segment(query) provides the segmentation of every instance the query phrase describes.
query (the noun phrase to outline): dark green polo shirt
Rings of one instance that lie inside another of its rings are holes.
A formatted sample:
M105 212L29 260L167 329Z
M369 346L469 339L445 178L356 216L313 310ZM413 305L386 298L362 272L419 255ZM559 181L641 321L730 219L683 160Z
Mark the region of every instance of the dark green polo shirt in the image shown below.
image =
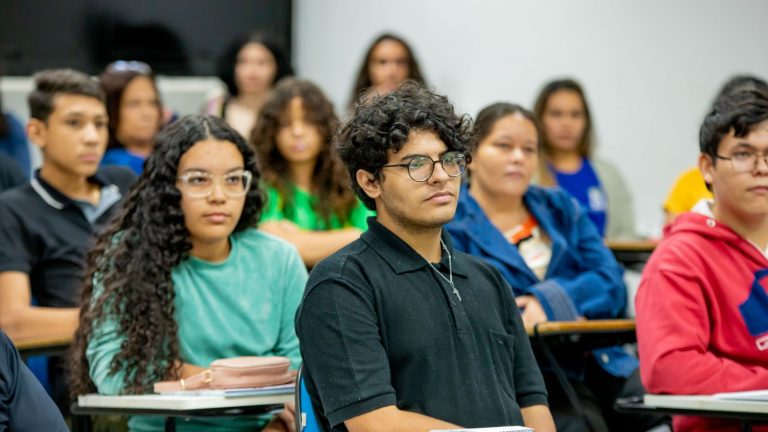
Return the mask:
M546 391L510 288L494 268L471 256L452 249L450 238L444 230L442 237L452 255L453 281L461 296L461 302L451 288L412 248L371 217L368 230L359 239L320 263L311 272L303 300L296 317L296 327L306 374L306 385L323 430L346 431L343 421L388 405L470 427L482 427L523 424L520 407L546 403ZM448 256L444 253L438 268L448 278Z

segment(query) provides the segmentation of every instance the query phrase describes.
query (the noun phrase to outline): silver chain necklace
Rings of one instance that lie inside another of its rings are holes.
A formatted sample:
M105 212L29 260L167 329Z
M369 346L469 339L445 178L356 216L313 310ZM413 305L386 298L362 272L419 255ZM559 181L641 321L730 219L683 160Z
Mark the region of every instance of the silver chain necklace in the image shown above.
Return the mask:
M453 281L452 268L452 257L441 237L440 241L443 249L446 253L448 257L449 265L449 278L447 278L430 262L425 257L425 260L434 271L443 279L449 284L453 292L457 297L459 301L462 301L461 297L459 292L455 286Z

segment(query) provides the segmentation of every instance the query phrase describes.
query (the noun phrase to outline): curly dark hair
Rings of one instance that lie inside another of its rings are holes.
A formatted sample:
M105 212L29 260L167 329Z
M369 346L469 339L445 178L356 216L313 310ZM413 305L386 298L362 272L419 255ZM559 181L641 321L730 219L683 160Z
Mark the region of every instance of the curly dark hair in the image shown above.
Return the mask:
M446 96L440 95L429 90L410 79L393 92L382 96L372 96L369 102L362 102L357 104L351 118L341 129L337 140L336 150L347 168L351 179L352 188L368 209L375 210L375 201L366 194L356 181L356 172L361 169L374 174L376 179L380 179L380 168L388 162L388 150L398 151L406 144L410 131L429 131L435 133L451 151L459 151L465 154L470 162L473 145L471 126L471 119L465 115L460 116L455 113L453 106Z
M316 85L308 81L291 78L286 78L278 83L260 111L256 124L251 135L250 142L256 149L263 167L265 183L276 188L283 200L285 209L290 209L293 198L288 162L277 148L277 136L281 126L281 120L286 114L287 107L294 98L299 98L302 102L307 121L318 129L322 144L313 173L313 190L318 196L315 210L327 227L334 214L343 225L356 204L355 196L349 188L347 174L342 163L332 151L332 141L339 124L331 102Z
M177 121L158 134L155 150L147 160L145 169L126 197L120 214L108 229L99 236L95 247L87 257L87 271L81 299L80 322L70 354L70 389L73 395L96 391L90 377L86 350L96 328L109 317L117 320L120 334L125 336L120 352L113 359L110 373L125 371L124 394L144 393L158 380L179 378L180 370L173 360L179 358L178 325L175 319L175 294L171 274L173 268L188 258L192 247L180 205L181 193L176 187L177 169L180 159L195 143L211 138L233 143L243 156L245 168L253 173L253 188L246 194L243 212L235 228L235 233L257 225L264 201L262 192L259 188L260 172L255 153L242 137L222 120L211 116L189 115Z
M723 138L733 130L735 137L745 137L753 130L756 125L768 120L768 89L752 88L733 92L719 98L711 111L705 118L700 129L700 152L711 156L714 165L717 161L718 149Z
M349 102L349 107L352 109L359 98L372 84L369 70L371 58L374 50L379 44L385 41L393 41L399 43L404 48L407 53L408 59L409 74L408 79L415 81L422 85L426 85L425 79L422 73L418 62L409 44L402 38L391 33L385 33L380 35L372 42L367 51L358 72L357 76Z

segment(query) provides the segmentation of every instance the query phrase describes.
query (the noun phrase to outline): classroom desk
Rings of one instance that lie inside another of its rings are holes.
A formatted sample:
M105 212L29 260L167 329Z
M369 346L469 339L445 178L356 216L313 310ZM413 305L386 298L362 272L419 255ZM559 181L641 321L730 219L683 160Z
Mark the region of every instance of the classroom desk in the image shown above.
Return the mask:
M626 344L636 342L635 325L634 319L612 319L604 320L557 321L539 323L531 328L526 328L535 354L540 359L542 355L558 381L575 412L583 421L585 430L593 430L578 396L568 379L557 358L577 358L594 349Z
M564 344L579 344L579 349L584 350L633 342L635 338L635 321L631 319L610 319L604 320L551 321L540 323L525 329L534 342L539 342L543 339L549 346Z
M107 396L95 394L82 395L78 397L78 402L72 405L71 411L75 417L73 432L90 432L91 425L89 415L151 415L166 416L165 431L175 432L175 418L255 415L266 413L274 409L282 408L283 404L294 401L294 395L292 391L275 394L269 394L242 397L163 395L156 394L117 396Z
M768 401L722 400L713 396L699 395L649 395L642 398L634 398L618 399L614 406L617 411L629 413L644 413L726 418L740 420L742 427L742 431L751 431L753 423L768 423Z
M30 356L41 355L60 355L66 352L72 341L72 337L49 337L27 338L15 339L13 342L23 359L25 359Z
M654 249L658 244L658 240L646 240L622 241L608 240L606 243L607 247L612 251L615 257L620 263L629 268L636 267L640 267L646 263Z

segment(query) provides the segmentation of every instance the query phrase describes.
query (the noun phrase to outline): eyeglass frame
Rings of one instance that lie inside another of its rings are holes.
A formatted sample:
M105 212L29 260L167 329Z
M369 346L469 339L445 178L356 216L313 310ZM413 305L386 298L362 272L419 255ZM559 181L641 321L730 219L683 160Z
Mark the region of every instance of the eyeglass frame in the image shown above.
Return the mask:
M735 154L738 153L742 153L741 151L733 153L730 157L718 155L720 154L714 154L715 158L730 161L733 169L738 172L752 172L758 169L761 158L768 166L768 152L763 152L761 156L759 151L752 152L748 152L744 151L743 153L749 153L749 159L754 158L751 168L745 170L737 169L734 164ZM738 161L735 162L739 163Z
M177 180L182 182L183 185L188 187L189 183L188 182L191 175L202 175L211 179L213 183L207 193L198 195L187 190L185 191L180 188L178 189L182 194L186 194L189 198L200 199L211 197L217 185L221 185L222 179L235 175L239 172L232 172L216 176L216 175L203 171L190 171L176 177ZM240 193L233 195L227 192L226 188L222 185L221 188L222 193L229 198L234 199L244 197L249 192L252 185L253 178L253 174L251 171L243 169L239 174L246 178L246 183L242 193Z
M466 172L467 165L471 162L471 157L463 152L454 150L446 152L439 160L434 160L430 157L426 155L413 155L411 159L406 163L392 164L382 165L379 169L390 167L402 167L406 168L409 176L414 182L426 182L434 173L435 165L439 163L448 176L452 178L459 177ZM413 177L410 166L417 157L421 157L425 158L432 163L431 169L429 175L422 180L418 180ZM448 174L444 167L443 162L446 156L453 154L461 157L466 161L463 167L458 174L454 175Z

